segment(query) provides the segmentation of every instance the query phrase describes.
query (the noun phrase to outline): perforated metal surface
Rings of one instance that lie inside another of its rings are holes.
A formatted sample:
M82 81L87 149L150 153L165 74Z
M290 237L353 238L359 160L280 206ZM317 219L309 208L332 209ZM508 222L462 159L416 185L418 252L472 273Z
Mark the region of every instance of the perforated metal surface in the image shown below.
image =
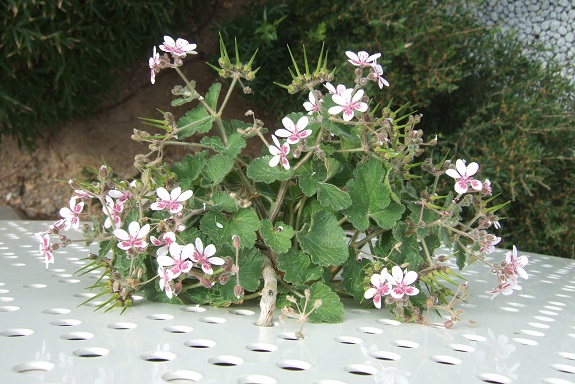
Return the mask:
M344 324L306 324L304 328L305 340L294 340L299 323L280 323L270 328L255 327L257 308L244 306L222 309L199 306L184 307L140 301L121 316L118 311L93 313L93 306L77 306L93 293L83 289L94 281L95 274L79 277L72 274L83 262L86 252L82 246L72 246L56 252L56 264L47 270L39 257L34 234L47 226L44 222L0 221L0 382L5 383L204 383L311 383L324 384L347 383L513 383L575 383L575 311L572 306L575 295L575 261L531 254L528 269L531 277L522 284L524 290L492 301L486 291L494 285L488 270L478 264L462 274L471 282L469 304L464 304L465 319L477 321L476 327L460 323L450 330L395 322L386 310L364 310L352 305L347 306ZM499 251L495 258L500 259L505 252Z

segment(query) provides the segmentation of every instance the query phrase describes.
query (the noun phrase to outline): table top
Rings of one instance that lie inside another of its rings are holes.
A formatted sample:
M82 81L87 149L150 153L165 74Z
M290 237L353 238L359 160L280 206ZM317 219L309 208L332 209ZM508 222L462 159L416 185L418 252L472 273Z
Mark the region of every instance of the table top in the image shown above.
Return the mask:
M538 383L563 384L575 382L575 261L549 256L521 253L529 256L529 279L522 282L523 289L508 297L500 296L493 300L487 292L496 282L487 268L477 263L460 273L469 281L470 293L463 317L476 323L459 322L451 329L396 322L387 309L367 309L354 304L347 304L342 324L304 324L304 340L295 339L300 323L278 321L274 327L265 328L254 326L258 309L254 304L219 309L206 306L182 306L139 301L122 315L119 310L93 312L99 298L87 305L78 305L97 293L86 289L99 275L94 273L78 276L73 273L86 262L87 250L83 245L72 245L56 252L56 262L46 269L38 251L38 242L33 234L46 228L48 223L32 221L0 221L0 383L240 383L244 384L303 383L328 384L355 383L409 384L420 383ZM492 256L500 260L506 251L498 250Z

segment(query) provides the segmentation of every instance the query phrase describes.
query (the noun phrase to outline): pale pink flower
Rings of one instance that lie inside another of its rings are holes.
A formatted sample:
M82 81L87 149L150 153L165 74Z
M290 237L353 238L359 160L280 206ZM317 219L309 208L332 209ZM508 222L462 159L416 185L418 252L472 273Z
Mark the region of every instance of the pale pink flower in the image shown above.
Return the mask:
M160 265L158 268L158 275L160 279L159 283L160 289L165 290L166 295L170 300L173 296L173 290L171 284L171 279L167 270L166 270Z
M328 90L331 95L341 95L346 91L347 87L343 84L338 84L336 89L331 83L328 82L323 85L328 89Z
M344 91L342 95L332 95L332 100L338 105L329 108L328 112L333 115L343 112L343 119L346 121L350 121L354 116L354 111L367 112L368 106L365 102L361 102L360 99L363 97L364 91L360 89L352 96L353 89L349 88Z
M171 37L166 35L164 38L164 43L158 47L165 52L169 52L175 57L183 58L188 54L198 54L194 50L198 45L190 43L186 40L179 37L175 42Z
M117 203L122 205L131 197L131 193L128 191L122 191L115 189L113 189L108 191L108 195L116 200Z
M476 174L479 168L479 166L475 161L466 166L466 161L461 159L456 160L456 169L451 168L446 171L446 174L456 180L455 187L455 191L460 194L464 194L468 191L468 187L471 186L475 190L480 191L484 188L480 181L474 179L472 176Z
M104 223L104 227L107 228L114 226L116 229L121 227L121 215L123 211L123 205L116 202L109 196L105 196L106 203L106 207L102 209L104 213L107 217Z
M359 51L357 54L351 51L346 51L345 53L348 58L350 63L356 66L363 67L371 67L381 55L381 53L378 53L371 55L365 51Z
M414 271L408 271L406 268L404 272L399 266L393 266L392 270L392 274L387 276L388 281L392 284L392 289L390 293L393 298L398 299L402 299L405 295L412 296L416 295L420 292L416 287L410 286L417 280L418 274Z
M74 190L75 196L73 197L78 198L84 200L84 199L88 200L92 198L92 195L88 192L81 189L76 189Z
M50 237L48 234L44 234L44 235L40 237L41 242L39 246L39 250L46 264L46 268L48 268L48 264L53 263L54 263L54 257L52 251L52 249L50 243Z
M514 276L519 276L525 279L528 279L528 275L523 267L528 264L528 260L527 256L523 256L517 257L517 248L513 244L513 250L506 253L506 264L503 271L506 275L511 274L516 275Z
M498 285L492 290L487 292L492 294L492 300L500 294L500 293L507 296L512 294L514 290L522 290L522 287L518 285L516 276L512 276L508 278L501 276Z
M150 78L152 84L155 84L155 76L157 72L158 74L161 68L159 64L160 60L160 54L156 52L156 48L154 45L153 49L153 53L152 57L149 58Z
M377 64L376 64L371 67L371 73L374 79L378 84L381 90L382 89L384 85L388 87L389 87L389 83L383 76L383 69L381 65Z
M156 256L163 256L167 255L170 245L175 242L176 238L174 233L170 231L162 234L159 239L153 236L150 236L150 240L154 246L160 247L156 252Z
M213 244L209 244L205 249L202 242L200 238L196 238L195 243L195 249L191 255L191 260L197 263L200 263L202 269L205 273L210 275L213 274L213 270L210 264L217 265L223 265L225 261L221 258L212 256L216 253L216 249Z
M319 113L320 106L323 101L321 98L320 99L316 93L315 95L313 91L310 91L308 97L309 101L307 101L303 103L303 107L305 108L309 115L311 115L314 113ZM316 99L317 96L317 101Z
M148 233L151 225L147 224L140 228L140 224L136 221L134 221L129 224L127 233L124 229L119 228L114 230L115 237L119 239L118 247L123 250L129 250L133 249L137 252L142 252L146 248L148 244L145 240Z
M193 264L189 257L194 251L194 246L191 244L187 244L186 246L182 246L176 243L172 243L169 247L169 252L171 256L159 256L157 259L158 264L163 267L168 267L168 275L172 280L178 277L182 273L188 273L193 266Z
M295 144L299 142L299 140L308 137L313 131L309 129L305 130L303 129L308 126L309 120L307 116L302 116L298 121L296 125L290 118L286 116L282 119L282 123L286 129L278 129L275 133L277 137L287 138L287 143L291 144Z
M369 299L373 298L373 303L376 308L381 308L382 302L382 297L389 295L391 292L392 287L390 282L388 280L389 276L388 272L385 267L380 274L373 274L370 280L373 286L367 290L364 294L364 299Z
M486 254L490 254L494 252L495 250L495 245L499 243L501 240L501 238L491 234L488 234L485 238L478 243L481 247L479 251Z
M270 167L276 167L281 161L281 165L287 170L291 169L290 168L290 164L286 157L290 150L290 147L288 143L280 144L279 141L275 135L272 135L272 139L276 145L270 145L269 152L274 156L270 159L269 164Z
M164 187L159 187L157 190L157 194L159 198L156 202L152 203L151 208L153 210L168 210L172 214L180 213L183 209L183 203L192 197L194 191L188 190L182 192L180 187L174 188L170 194Z
M59 212L62 217L64 221L63 229L66 231L71 228L78 229L80 220L79 219L79 215L82 211L84 206L83 200L76 204L76 198L72 197L69 202L70 208L64 207Z

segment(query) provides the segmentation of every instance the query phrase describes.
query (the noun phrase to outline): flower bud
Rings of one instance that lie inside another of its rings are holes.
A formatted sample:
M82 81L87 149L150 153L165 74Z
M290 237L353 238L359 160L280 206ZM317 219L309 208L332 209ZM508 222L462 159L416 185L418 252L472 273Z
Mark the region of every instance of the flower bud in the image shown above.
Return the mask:
M239 248L240 246L240 238L236 235L234 234L232 237L233 246L236 248Z
M453 328L454 324L455 323L451 320L446 320L448 321L445 321L444 325L446 329L450 329Z
M238 300L240 298L244 293L244 288L240 285L236 285L234 288L234 294Z
M199 279L201 285L206 288L209 289L214 285L211 281L203 277Z
M182 284L183 283L179 282L175 284L173 291L174 295L176 295L176 296L181 292L182 288Z
M99 175L104 179L108 177L108 170L106 166L105 165L101 165L99 169Z
M222 285L226 285L230 278L230 275L227 274L223 274L219 276L219 283Z

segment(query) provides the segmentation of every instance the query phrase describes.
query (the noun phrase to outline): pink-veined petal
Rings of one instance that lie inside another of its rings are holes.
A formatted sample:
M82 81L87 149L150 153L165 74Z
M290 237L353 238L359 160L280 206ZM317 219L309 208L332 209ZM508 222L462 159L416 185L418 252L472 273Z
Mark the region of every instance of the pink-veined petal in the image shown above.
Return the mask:
M217 265L222 265L226 262L225 261L223 258L217 257L211 257L207 259L210 264Z
M328 109L328 113L332 115L336 115L342 112L343 111L343 107L338 105L336 106L331 107Z
M174 265L174 260L172 257L166 256L158 256L156 260L157 260L158 264L163 267L169 267L173 265Z
M364 298L366 299L370 299L374 297L376 295L377 291L377 289L375 288L369 288L364 294Z
M119 228L114 230L114 236L120 240L125 241L129 240L130 238L129 234L123 229Z
M159 187L156 192L158 196L161 200L169 201L170 199L170 194L165 188L161 187Z
M409 285L413 283L417 280L418 276L417 272L413 271L408 271L403 278L403 280L404 284Z
M182 193L181 193L177 199L177 201L182 202L186 201L192 197L193 195L193 191L191 190L187 190Z
M202 240L200 238L196 238L195 241L195 247L197 252L202 255L204 254L204 248Z
M208 258L212 256L216 253L216 248L213 244L209 244L204 250L203 255Z
M456 162L456 168L458 172L461 176L466 176L467 174L467 168L465 164L465 161L461 159L458 159Z
M478 163L474 162L469 163L466 168L467 176L472 176L478 172L479 167Z
M271 167L275 167L279 164L280 160L280 157L277 153L271 160L270 158L269 165Z
M391 276L389 276L388 281L394 285L399 284L403 281L403 273L402 269L398 266L393 266Z
M451 169L447 169L445 173L449 176L455 179L457 179L461 178L461 176L455 169L449 168Z

